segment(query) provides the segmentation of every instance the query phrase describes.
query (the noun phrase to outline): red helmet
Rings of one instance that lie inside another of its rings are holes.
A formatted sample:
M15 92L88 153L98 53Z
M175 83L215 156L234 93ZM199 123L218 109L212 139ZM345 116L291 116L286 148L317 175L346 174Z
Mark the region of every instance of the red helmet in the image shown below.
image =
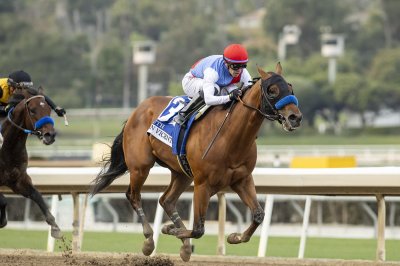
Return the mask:
M247 63L248 61L248 54L246 50L242 45L238 44L230 44L232 45L228 45L224 50L223 56L225 60L229 63L237 64L238 63Z

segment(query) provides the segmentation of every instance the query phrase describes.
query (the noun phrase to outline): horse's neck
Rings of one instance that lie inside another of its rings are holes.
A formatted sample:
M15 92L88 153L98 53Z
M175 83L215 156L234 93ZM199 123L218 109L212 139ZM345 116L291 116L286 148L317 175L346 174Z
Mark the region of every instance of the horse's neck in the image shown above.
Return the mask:
M256 110L246 107L242 103L238 102L234 109L232 113L231 122L231 129L237 129L232 132L232 143L235 143L235 146L239 145L245 147L249 147L249 144L253 143L257 136L259 130L261 126L264 119ZM261 93L258 81L245 95L243 98L244 102L249 105L255 107L259 109L261 100Z
M2 151L3 154L6 153L10 159L11 160L15 159L19 159L20 156L26 156L26 143L28 135L21 130L13 126L9 121L5 121L2 126L3 128L2 132L4 140L3 142Z

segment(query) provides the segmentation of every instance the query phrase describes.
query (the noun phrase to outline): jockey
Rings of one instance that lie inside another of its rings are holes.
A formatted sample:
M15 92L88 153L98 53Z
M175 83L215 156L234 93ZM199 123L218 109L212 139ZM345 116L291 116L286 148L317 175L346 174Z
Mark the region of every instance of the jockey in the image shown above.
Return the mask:
M28 88L33 87L33 83L32 83L30 75L22 70L18 70L20 71L15 71L10 74L8 78L0 78L0 117L6 117L8 113L12 106L8 103L10 97L14 92L18 88ZM49 97L45 96L46 101L53 110L55 111L57 115L61 117L66 114L65 109L58 106L52 101ZM0 147L3 142L3 138L0 130Z
M195 63L184 77L182 81L183 90L188 96L192 98L190 102L180 111L175 119L176 123L183 124L190 112L204 100L206 105L218 105L226 103L241 96L241 91L235 83L241 83L246 86L251 84L252 78L247 70L248 54L245 48L239 44L229 44L224 50L223 55L212 55L201 59Z

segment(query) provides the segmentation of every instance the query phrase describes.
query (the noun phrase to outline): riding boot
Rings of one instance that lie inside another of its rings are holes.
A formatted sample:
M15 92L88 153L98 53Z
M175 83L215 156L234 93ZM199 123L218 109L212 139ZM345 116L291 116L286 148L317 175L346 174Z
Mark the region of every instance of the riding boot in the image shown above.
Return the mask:
M194 110L196 110L196 107L199 107L204 101L202 96L199 93L195 95L186 106L182 108L174 119L175 122L181 125L183 125Z

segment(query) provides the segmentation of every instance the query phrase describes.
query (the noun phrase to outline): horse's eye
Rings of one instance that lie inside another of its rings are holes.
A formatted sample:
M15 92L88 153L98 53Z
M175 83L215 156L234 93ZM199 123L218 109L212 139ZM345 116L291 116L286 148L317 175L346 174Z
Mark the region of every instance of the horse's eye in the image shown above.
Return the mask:
M274 85L273 85L269 87L267 92L270 97L275 98L279 96L279 91L280 93L278 86Z
M29 109L30 116L31 115L35 115L36 114L36 110L32 109Z

